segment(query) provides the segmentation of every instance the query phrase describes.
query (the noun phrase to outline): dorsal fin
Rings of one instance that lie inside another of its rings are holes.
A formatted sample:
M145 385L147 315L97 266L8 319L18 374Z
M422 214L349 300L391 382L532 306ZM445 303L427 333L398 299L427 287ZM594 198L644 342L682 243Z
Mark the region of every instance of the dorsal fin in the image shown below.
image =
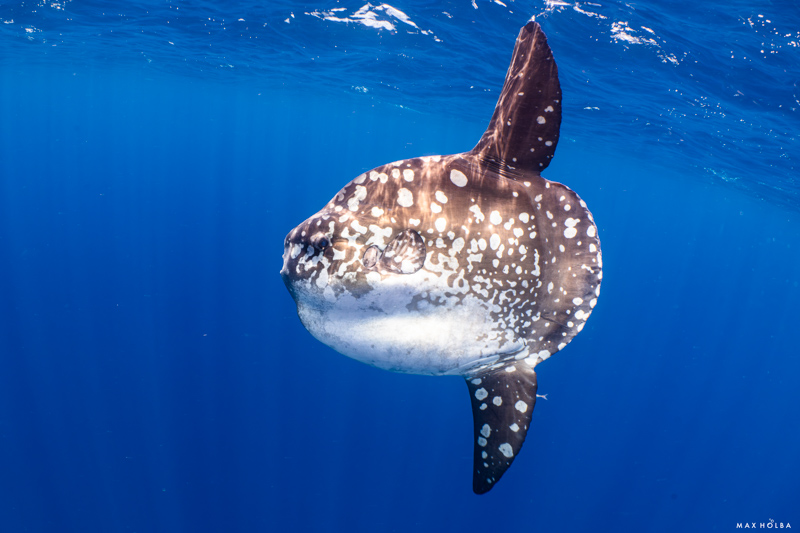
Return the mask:
M537 384L536 375L532 367L523 361L516 361L498 369L490 370L466 377L472 405L474 428L474 454L473 491L477 494L483 494L491 489L510 466L522 447L529 428L536 399Z
M544 33L538 23L531 21L522 28L516 42L513 54L504 85L488 128L471 153L486 163L528 171L540 172L547 167L554 154L559 136L561 117L561 92L556 64Z

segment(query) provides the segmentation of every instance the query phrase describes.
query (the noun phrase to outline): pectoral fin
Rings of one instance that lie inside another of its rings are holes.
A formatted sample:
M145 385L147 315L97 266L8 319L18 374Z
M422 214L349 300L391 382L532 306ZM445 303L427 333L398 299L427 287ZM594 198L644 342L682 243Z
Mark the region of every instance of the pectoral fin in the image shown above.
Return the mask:
M406 229L398 234L388 245L383 252L381 263L384 269L397 273L409 274L417 271L423 266L426 252L426 247L423 239L417 231L410 229Z

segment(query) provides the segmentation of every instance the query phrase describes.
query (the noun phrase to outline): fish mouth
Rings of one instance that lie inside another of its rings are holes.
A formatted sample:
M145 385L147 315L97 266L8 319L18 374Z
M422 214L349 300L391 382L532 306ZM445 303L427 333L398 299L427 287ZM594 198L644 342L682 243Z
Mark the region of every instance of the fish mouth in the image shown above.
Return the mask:
M295 301L297 300L296 295L297 294L294 283L287 266L285 261L280 271L280 275L282 280L288 291L292 297Z
M283 262L279 273L283 282L291 296L296 302L296 290L294 286L294 281L292 278L290 268L291 259L289 257L290 244L288 244L289 238L292 234L291 232L287 237L283 255Z

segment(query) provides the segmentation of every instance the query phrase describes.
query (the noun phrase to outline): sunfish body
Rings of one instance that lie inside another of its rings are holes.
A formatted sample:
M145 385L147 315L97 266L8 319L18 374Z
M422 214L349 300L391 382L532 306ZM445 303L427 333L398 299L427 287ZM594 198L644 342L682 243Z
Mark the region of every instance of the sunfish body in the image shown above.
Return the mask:
M518 455L529 428L537 390L535 366L566 346L583 327L599 297L602 261L597 229L585 204L569 187L540 177L556 150L561 119L561 94L556 64L539 24L530 21L519 34L505 83L488 129L472 151L454 155L413 158L385 165L361 175L345 186L323 209L290 232L285 240L281 275L296 303L301 322L316 338L342 354L384 369L407 373L462 376L467 380L475 423L473 491L480 494L491 489Z

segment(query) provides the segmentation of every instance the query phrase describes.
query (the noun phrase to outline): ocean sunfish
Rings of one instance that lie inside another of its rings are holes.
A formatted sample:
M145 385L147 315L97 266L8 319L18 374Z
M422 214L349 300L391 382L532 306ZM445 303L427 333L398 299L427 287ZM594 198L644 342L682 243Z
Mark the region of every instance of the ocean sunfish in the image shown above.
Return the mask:
M540 24L530 21L520 31L501 93L488 128L472 151L453 155L422 157L393 162L362 174L342 188L324 208L291 231L285 239L281 277L295 301L300 321L314 337L342 354L383 369L414 374L463 376L468 386L474 421L474 456L473 489L478 495L490 490L510 466L525 441L537 396L535 366L566 346L584 326L598 299L602 275L602 261L597 229L584 201L566 186L540 177L555 153L563 108L556 64Z

